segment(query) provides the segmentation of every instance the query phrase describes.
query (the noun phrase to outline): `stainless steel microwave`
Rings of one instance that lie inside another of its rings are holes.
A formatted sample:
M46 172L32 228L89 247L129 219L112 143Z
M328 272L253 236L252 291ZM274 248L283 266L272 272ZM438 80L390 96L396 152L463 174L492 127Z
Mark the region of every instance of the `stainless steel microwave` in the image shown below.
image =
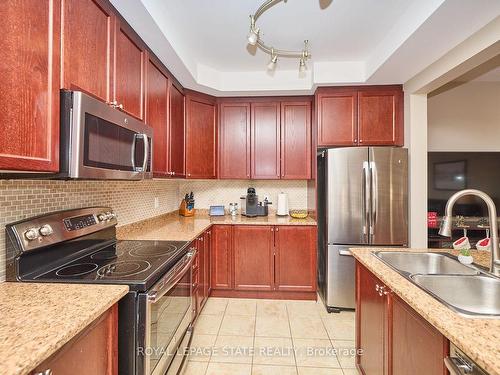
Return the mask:
M139 180L152 178L152 145L153 129L145 124L114 107L79 91L65 91L61 92L61 133L60 172L58 177L72 179L130 180Z

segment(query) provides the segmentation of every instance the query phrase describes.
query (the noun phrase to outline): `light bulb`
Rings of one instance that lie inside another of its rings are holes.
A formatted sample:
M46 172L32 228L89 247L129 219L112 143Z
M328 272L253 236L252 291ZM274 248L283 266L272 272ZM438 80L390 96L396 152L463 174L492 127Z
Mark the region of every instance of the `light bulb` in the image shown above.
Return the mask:
M305 64L305 59L303 58L301 58L299 64L299 71L300 73L304 73L307 69L306 62Z
M259 29L251 29L250 32L247 37L248 41L249 44L254 45L257 43L258 37Z
M276 65L278 57L277 55L272 55L272 57L268 65L267 66L268 70L274 70L276 67Z

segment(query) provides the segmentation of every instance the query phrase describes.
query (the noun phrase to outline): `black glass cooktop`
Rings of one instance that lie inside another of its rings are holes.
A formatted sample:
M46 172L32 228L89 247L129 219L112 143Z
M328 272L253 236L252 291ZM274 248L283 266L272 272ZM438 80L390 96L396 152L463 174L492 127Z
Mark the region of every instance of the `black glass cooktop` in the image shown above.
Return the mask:
M178 241L118 241L98 250L88 253L46 272L38 274L31 274L30 280L41 281L89 283L128 284L131 290L145 290L149 288L175 264L187 251L188 242Z

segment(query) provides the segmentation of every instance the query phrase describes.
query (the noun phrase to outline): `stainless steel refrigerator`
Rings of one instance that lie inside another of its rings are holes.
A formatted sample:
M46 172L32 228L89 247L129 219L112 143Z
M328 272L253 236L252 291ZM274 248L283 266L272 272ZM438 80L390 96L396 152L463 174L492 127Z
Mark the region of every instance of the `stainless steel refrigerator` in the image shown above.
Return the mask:
M408 246L408 195L407 150L402 148L388 147L352 147L321 150L317 154L318 170L317 182L318 192L318 282L320 295L329 311L337 311L341 309L353 309L355 305L355 262L349 247L380 246Z

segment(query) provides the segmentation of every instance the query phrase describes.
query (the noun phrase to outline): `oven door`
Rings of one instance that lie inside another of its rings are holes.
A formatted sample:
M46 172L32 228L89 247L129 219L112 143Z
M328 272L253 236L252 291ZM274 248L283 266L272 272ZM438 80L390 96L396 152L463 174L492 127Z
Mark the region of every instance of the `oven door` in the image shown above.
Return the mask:
M63 125L70 128L65 131L61 141L69 144L62 148L63 152L68 153L68 177L73 178L96 179L119 179L138 180L146 178L152 178L152 128L115 108L78 91L64 93L72 96L69 123Z
M144 309L139 309L145 312L143 336L140 331L138 337L142 338L137 351L138 374L150 375L165 374L177 374L183 363L189 348L191 331L190 331L192 303L192 264L196 250L191 249L174 267L171 271L156 284L151 289L147 294L142 295L143 299L140 303Z

